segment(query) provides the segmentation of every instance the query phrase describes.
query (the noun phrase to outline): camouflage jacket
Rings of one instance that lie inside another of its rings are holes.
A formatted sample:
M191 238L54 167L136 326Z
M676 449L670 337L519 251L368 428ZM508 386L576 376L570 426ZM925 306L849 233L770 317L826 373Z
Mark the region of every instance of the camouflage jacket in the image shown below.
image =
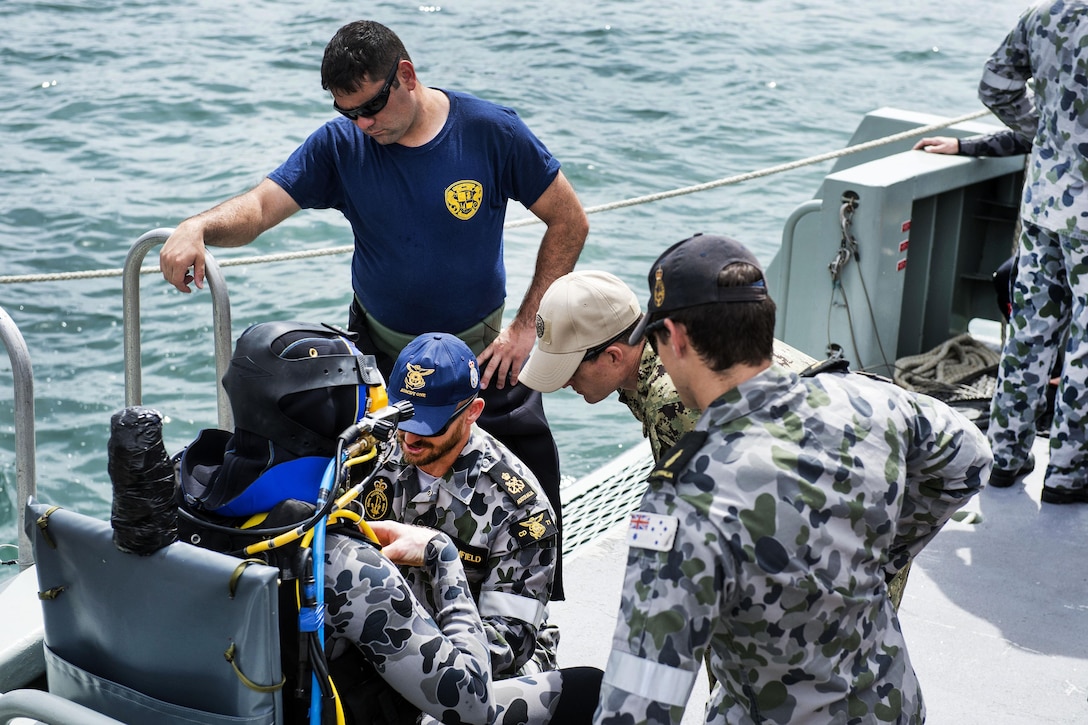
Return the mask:
M1083 150L1088 142L1088 95L1085 91L1084 67L1088 60L1088 3L1072 0L1046 0L1025 11L1014 28L986 63L979 88L979 97L1006 125L1034 141L1026 177L1022 211L1023 218L1045 229L1087 238L1088 195L1085 186L1088 175L1088 154ZM1029 78L1033 79L1034 94L1026 86Z
M654 459L658 462L662 453L672 447L684 433L693 429L699 417L699 411L686 408L681 401L673 383L657 355L647 343L640 358L637 387L634 391L619 390L619 400L628 406L632 413L642 424L644 437L649 439Z
M1031 138L1010 129L1006 129L995 133L977 135L959 139L959 155L975 157L1003 157L1031 153Z
M595 724L679 723L707 649L716 683L707 708L708 724L793 723L850 724L923 722L925 708L885 584L980 487L993 461L987 441L975 427L943 403L861 375L825 373L807 379L774 365L716 400L650 477L647 493L628 525L629 558L621 604Z
M558 637L554 627L547 625L550 637L538 638L538 631L544 628L555 566L557 531L550 503L531 472L491 435L474 425L468 442L446 477L424 491L416 468L398 463L399 455L382 469L361 495L367 519L390 519L432 527L447 533L457 546L488 635L492 671L496 679L516 675L533 656L538 646L554 649ZM435 606L424 572L412 567L402 569L416 596L431 607ZM554 662L554 650L542 659Z
M336 658L347 646L355 646L376 669L388 685L425 713L448 720L456 712L458 722L487 724L494 719L495 709L484 627L472 599L456 548L445 535L437 534L427 546L423 568L439 596L441 607L431 612L425 610L395 566L375 548L343 535L329 535L325 557L325 622L331 660Z

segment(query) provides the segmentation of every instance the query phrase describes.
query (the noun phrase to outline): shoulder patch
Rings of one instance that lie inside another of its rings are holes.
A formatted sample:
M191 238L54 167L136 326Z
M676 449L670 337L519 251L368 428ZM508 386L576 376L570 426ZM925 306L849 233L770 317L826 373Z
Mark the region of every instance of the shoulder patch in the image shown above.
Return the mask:
M681 436L677 443L663 455L660 462L649 475L650 480L657 480L665 482L673 482L689 461L703 446L708 436L707 431L691 431Z
M630 547L658 551L668 551L672 549L679 524L677 516L648 513L638 511L630 515L627 533L627 543Z
M390 498L393 494L393 488L392 481L386 477L378 477L367 484L362 491L362 503L366 520L382 520L391 517L391 503Z
M554 538L558 533L558 529L554 522L550 513L546 509L535 513L531 513L525 517L511 524L510 532L520 546L531 546Z
M526 480L515 472L509 465L502 461L497 461L489 471L489 474L509 496L519 508L530 504L536 500L537 496L535 491Z

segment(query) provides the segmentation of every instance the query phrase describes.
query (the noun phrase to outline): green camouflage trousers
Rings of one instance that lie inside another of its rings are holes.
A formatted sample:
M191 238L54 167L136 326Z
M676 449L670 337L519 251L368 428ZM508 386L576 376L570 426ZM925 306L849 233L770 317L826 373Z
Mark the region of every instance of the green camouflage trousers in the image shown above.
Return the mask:
M1035 420L1044 408L1046 388L1059 349L1065 345L1065 360L1060 379L1050 433L1050 459L1044 482L1051 487L1076 488L1085 486L1086 441L1088 437L1084 419L1088 410L1088 371L1085 366L1088 349L1085 326L1088 321L1088 241L1066 234L1053 232L1023 221L1008 338L1004 348L991 409L988 437L993 451L995 469L1018 470L1026 461L1036 433Z

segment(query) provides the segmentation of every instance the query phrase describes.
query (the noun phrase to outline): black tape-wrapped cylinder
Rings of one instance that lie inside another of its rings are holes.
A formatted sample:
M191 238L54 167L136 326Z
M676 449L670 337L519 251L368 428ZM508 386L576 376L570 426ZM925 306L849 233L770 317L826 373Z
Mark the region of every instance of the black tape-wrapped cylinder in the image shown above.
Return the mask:
M111 417L111 432L108 448L108 470L113 486L112 522L114 544L121 551L146 556L177 540L178 534L174 468L165 449L162 432L162 417L157 411L144 407L127 407Z

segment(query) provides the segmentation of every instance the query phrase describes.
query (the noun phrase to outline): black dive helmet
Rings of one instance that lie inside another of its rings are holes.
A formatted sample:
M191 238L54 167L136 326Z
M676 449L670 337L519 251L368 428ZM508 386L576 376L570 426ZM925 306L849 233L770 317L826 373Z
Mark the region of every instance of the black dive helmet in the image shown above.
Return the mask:
M326 326L292 321L278 321L253 324L239 337L235 351L222 383L231 403L236 429L257 434L296 456L333 456L338 434L361 418L366 412L368 387L385 385L373 357L364 355L342 334Z
M232 405L235 431L206 430L182 453L180 471L181 492L188 505L205 511L235 516L252 514L286 498L309 499L302 492L316 491L316 480L328 459L335 455L338 435L369 412L387 405L384 381L372 355L363 355L343 333L329 326L293 321L278 321L253 324L238 337L236 348L222 383Z

